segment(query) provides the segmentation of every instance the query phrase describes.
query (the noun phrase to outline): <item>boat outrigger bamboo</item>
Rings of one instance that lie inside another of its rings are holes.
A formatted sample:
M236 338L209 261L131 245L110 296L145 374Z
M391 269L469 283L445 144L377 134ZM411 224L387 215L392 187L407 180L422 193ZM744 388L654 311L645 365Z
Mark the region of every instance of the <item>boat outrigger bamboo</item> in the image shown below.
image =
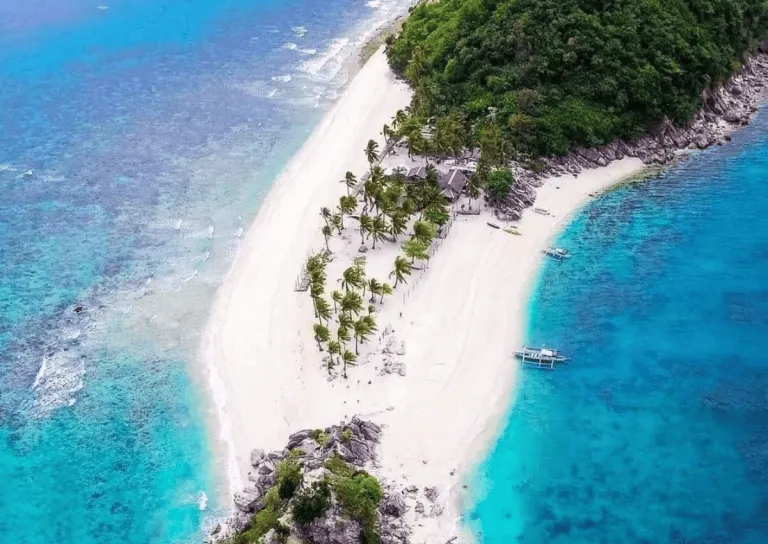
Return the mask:
M546 255L556 260L561 260L571 257L568 251L561 248L553 247L549 247L543 250L543 252Z
M535 348L524 346L523 350L518 350L514 352L516 357L520 360L522 366L531 366L537 368L550 369L554 369L555 363L564 363L570 359L564 356L560 350L544 348Z

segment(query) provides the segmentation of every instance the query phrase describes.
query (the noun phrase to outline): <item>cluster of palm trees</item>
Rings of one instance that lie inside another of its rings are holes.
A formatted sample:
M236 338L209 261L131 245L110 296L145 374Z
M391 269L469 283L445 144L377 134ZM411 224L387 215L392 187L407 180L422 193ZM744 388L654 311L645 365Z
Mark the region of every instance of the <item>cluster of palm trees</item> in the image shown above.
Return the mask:
M399 170L387 176L379 165L379 146L374 140L370 140L364 150L370 169L361 184L351 171L340 181L346 186L347 194L342 196L334 209L324 207L319 211L324 223L321 230L325 240L325 252L312 255L305 264L309 278L309 289L317 322L312 326L319 351L327 351L326 363L329 374L337 364L343 365L342 375L347 378L347 367L356 364L360 344L364 344L377 329L375 318L376 303L382 304L385 296L391 295L397 286L407 282L416 260L429 260L429 248L437 235L438 229L450 219L449 205L438 189L438 172L432 164L427 165L425 179L406 183L406 173ZM412 217L417 216L412 226L413 235L402 243L403 254L396 257L389 278L394 280L393 284L366 277L365 257L357 257L351 266L344 271L341 280L341 289L330 292L330 303L326 298L326 267L331 255L329 240L336 232L340 236L351 216L357 219L361 244L365 245L370 239L374 250L377 243L387 240L397 242L399 236L405 234ZM401 137L385 125L384 135L387 139ZM406 118L401 110L395 118L392 125L396 127ZM358 192L364 205L359 216L353 216L358 208ZM354 351L349 347L354 339ZM370 297L366 306L366 293Z
M306 268L310 280L309 289L317 322L313 324L314 338L320 351L326 346L327 356L325 360L329 374L338 363L343 365L342 376L347 379L347 367L355 364L359 353L359 345L364 343L378 330L374 315L376 308L375 303L383 304L384 296L393 294L393 288L387 283L380 282L375 278L367 278L365 270L366 261L365 257L357 257L351 266L343 272L340 291L335 289L330 295L332 305L325 297L326 269L329 257L328 253L319 253L308 257ZM354 352L348 347L352 339L355 343ZM364 300L367 293L371 296L367 305Z

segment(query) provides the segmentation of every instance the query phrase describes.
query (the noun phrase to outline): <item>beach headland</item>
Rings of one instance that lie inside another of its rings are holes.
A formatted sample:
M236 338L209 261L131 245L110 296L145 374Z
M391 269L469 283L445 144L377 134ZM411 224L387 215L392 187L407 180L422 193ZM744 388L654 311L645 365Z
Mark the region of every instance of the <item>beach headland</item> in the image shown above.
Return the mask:
M522 209L515 233L508 232L485 205L477 215L456 215L448 234L430 259L375 310L379 334L359 351L358 366L349 371L349 379L328 375L312 332L313 308L308 294L293 290L308 254L325 248L320 207L333 205L346 191L342 180L347 170L361 175L369 168L362 147L373 136L383 148L382 126L410 102L411 91L391 74L381 48L362 69L271 189L214 304L202 347L222 415L222 438L233 445L229 466L233 490L248 478L251 448L279 449L291 433L301 429L317 429L359 415L384 426L376 473L399 487L438 488L430 509L418 499L404 517L413 531L411 542L420 544L470 539L460 534L464 479L494 438L512 401L519 370L512 353L523 340L525 309L545 249L568 220L592 196L647 169L648 157L612 156L601 165L575 155L570 160L579 166L577 175L564 168L535 178L537 211ZM360 239L354 224L328 241L334 259L328 266L329 287L359 253ZM384 242L366 251L368 277L387 278L401 242ZM386 370L393 357L400 371ZM721 135L729 129L713 118Z
M247 480L251 448L279 449L290 433L303 428L319 428L358 414L384 425L379 466L380 476L404 486L438 486L441 515L424 516L412 510L407 516L414 531L412 542L433 542L456 535L460 496L456 486L493 437L510 401L518 370L511 353L522 339L524 307L545 246L569 216L593 194L643 169L642 160L629 158L574 176L565 176L543 183L535 205L548 209L548 216L526 211L519 225L520 237L486 225L493 218L487 210L476 216L457 216L450 233L421 275L399 287L377 312L380 333L396 335L407 371L404 375L380 375L383 347L372 347L360 355L360 366L351 370L349 379L329 379L311 333L312 309L308 294L294 291L295 281L309 252L323 248L319 210L346 192L340 181L347 170L363 173L367 167L362 144L373 136L381 139L381 127L410 102L410 89L392 76L381 49L365 65L273 186L247 236L234 265L216 298L202 348L221 414L220 438L232 445L228 467L233 491ZM369 267L378 277L385 276L400 244L386 244L368 253ZM344 238L332 239L334 253L351 259L359 244Z

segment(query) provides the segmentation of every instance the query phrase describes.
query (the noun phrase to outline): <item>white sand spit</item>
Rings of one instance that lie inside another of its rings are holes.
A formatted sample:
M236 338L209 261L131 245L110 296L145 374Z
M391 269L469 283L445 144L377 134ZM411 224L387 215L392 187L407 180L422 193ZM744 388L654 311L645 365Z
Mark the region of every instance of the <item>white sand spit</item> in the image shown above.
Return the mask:
M376 307L380 334L388 324L407 349L401 355L407 374L380 376L383 340L375 338L361 350L360 365L349 372L349 381L339 378L329 381L311 332L312 309L308 294L293 292L294 283L309 250L322 248L320 206L333 206L345 189L339 181L348 169L362 175L367 166L362 149L369 138L380 138L381 126L410 101L410 91L390 74L382 50L372 57L273 186L245 240L234 267L218 293L203 343L203 357L227 394L221 436L234 442L236 455L230 466L234 487L239 476L245 477L250 448L282 448L289 433L304 428L324 427L357 414L386 424L380 459L382 476L410 485L439 487L438 502L448 509L439 517L426 517L409 511L414 543L442 543L455 534L461 494L454 489L494 436L511 401L518 369L511 352L520 344L531 282L541 261L541 252L571 214L593 194L642 169L640 160L628 159L578 175L551 179L539 191L536 206L550 210L548 217L527 210L519 223L520 237L486 226L491 214L459 216L425 272ZM328 291L337 288L336 277L355 255L360 241L350 218L345 237L330 240L335 258L328 271ZM369 275L385 280L398 245L386 243L367 253Z

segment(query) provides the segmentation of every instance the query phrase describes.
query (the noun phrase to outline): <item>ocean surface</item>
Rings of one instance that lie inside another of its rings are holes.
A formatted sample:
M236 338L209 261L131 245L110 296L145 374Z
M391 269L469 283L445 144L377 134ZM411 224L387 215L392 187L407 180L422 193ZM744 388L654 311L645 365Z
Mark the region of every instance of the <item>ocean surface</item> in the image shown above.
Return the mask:
M166 543L200 541L200 533L227 504L226 446L216 436L216 417L205 373L197 364L197 350L213 296L236 255L242 237L273 180L340 92L352 73L357 49L376 26L408 8L403 0L1 0L0 5L0 514L0 542L17 544Z
M762 111L752 125L736 134L732 143L694 155L691 159L641 181L611 191L589 202L556 241L574 255L562 263L546 262L530 300L527 343L558 347L573 357L571 362L555 371L521 370L519 386L502 434L472 480L473 508L468 512L469 524L484 543L615 544L761 544L768 542L768 189L768 112Z

